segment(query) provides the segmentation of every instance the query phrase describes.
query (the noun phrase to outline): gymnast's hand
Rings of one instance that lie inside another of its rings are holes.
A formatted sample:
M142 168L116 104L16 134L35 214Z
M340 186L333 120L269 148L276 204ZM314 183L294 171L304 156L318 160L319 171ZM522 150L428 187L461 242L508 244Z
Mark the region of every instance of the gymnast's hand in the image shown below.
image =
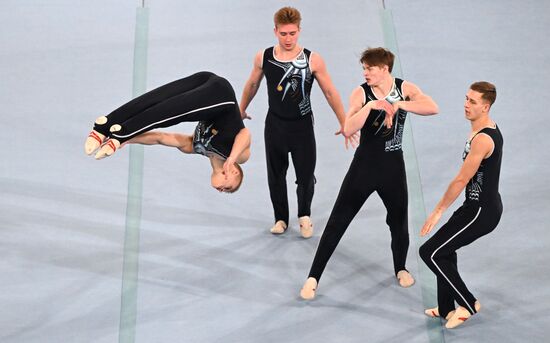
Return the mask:
M242 111L241 113L241 117L243 120L247 119L251 120L252 118L252 117L248 115L246 111Z
M392 112L390 116L388 111L386 111L385 123L387 128L391 128L393 124L393 119L396 113L398 113L400 106L401 101L397 101L390 105L392 108Z
M229 156L224 163L223 168L226 180L231 173L236 170L235 164L236 162L236 158Z
M421 230L420 235L423 236L427 235L435 226L438 222L442 216L442 212L440 211L434 210L429 216L425 222Z
M385 119L384 121L387 128L391 128L391 127L393 123L393 117L395 113L394 105L393 107L388 101L384 100L372 100L367 103L367 105L372 109L378 110L386 112L385 113Z
M393 105L384 100L389 106L385 106L384 110L385 112L385 117L384 121L387 128L391 128L393 124L393 119L399 108L397 104L398 103L393 104Z
M341 126L340 130L335 133L335 135L339 135L341 134L344 136L345 140L345 147L347 150L351 144L352 149L353 148L357 148L359 144L360 135L360 131L358 131L348 137L344 135L344 128L342 127Z

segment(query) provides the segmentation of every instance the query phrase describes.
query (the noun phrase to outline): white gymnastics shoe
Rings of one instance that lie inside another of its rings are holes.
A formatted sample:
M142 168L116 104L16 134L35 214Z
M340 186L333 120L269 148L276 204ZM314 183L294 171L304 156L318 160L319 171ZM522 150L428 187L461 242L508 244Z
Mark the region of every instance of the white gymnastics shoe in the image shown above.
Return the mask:
M415 283L415 281L411 274L408 271L404 270L400 270L397 274L397 278L401 287L407 288L411 286Z
M305 300L311 300L315 298L315 294L316 290L318 284L316 279L312 277L309 277L304 284L300 292L300 296Z
M303 238L308 238L312 237L313 233L313 225L309 216L304 216L299 218L300 231Z
M106 137L102 134L94 130L92 130L86 139L85 144L85 153L88 155L92 154L95 151L102 145L105 138Z
M109 156L113 155L120 146L120 142L118 140L114 139L108 139L101 147L95 156L95 159L102 159Z
M275 223L275 224L270 230L271 233L274 234L282 234L286 231L287 227L286 223L284 221L280 220Z

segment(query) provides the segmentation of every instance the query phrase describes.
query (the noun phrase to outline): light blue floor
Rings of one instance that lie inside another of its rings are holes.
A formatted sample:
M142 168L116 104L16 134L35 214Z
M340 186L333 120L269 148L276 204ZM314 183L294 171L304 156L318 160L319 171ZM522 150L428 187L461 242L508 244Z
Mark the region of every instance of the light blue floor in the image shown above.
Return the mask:
M106 160L96 161L83 154L83 142L93 120L132 97L134 37L137 1L6 1L0 12L0 115L2 119L0 181L0 342L118 342L129 156L127 148ZM371 197L350 227L326 269L316 300L307 304L297 297L353 152L344 150L342 138L333 136L338 124L317 86L313 90L318 156L316 175L318 182L312 209L316 232L311 240L300 239L295 220L286 235L274 238L268 231L273 218L267 190L263 142L263 122L268 104L264 85L248 110L254 119L246 123L253 135L252 158L245 166L246 177L242 189L235 195L219 194L209 186L207 160L161 147L145 147L137 309L136 342L429 342L428 325L424 316L420 283L407 290L397 286L393 275L385 213L378 197ZM550 334L550 282L548 225L550 204L548 174L550 147L544 135L550 63L550 5L544 1L388 1L385 6L393 13L403 73L437 101L442 114L429 118L411 117L426 209L431 210L460 166L461 150L469 129L461 107L469 83L484 78L497 84L498 98L492 112L506 139L501 184L505 212L497 231L459 251L459 264L465 280L484 306L481 312L456 331L444 330L444 342L545 342ZM147 79L149 89L202 69L211 70L230 79L239 97L257 51L274 44L272 15L288 2L243 0L238 2L208 0L201 2L146 0L150 12ZM323 55L333 80L346 104L352 89L363 82L358 56L365 47L383 45L379 1L336 1L291 1L303 13L301 44ZM417 274L416 240L411 239L408 268ZM290 187L291 217L296 215L295 198ZM174 130L189 131L192 125L182 125ZM293 169L289 170L289 186L293 187ZM419 227L410 227L410 235L418 235Z

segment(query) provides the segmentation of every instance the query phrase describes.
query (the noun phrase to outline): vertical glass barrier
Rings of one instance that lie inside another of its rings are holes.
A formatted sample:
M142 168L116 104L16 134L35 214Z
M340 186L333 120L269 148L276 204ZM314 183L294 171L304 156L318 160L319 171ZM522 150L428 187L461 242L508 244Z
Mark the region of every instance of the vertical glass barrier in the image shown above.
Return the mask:
M425 309L437 306L436 285L436 280L435 276L424 263L421 259L418 253L418 249L424 241L419 235L419 231L425 221L426 215L418 165L413 138L411 122L410 119L406 121L403 139L403 147L407 178L409 201L409 221L410 235L412 239L418 264L417 282L421 288L422 298ZM401 78L403 76L399 59L399 51L391 11L387 9L383 9L380 14L383 28L384 41L386 48L393 52L396 57L392 74L397 77ZM444 342L444 336L440 319L433 319L426 316L426 323L430 343Z
M139 253L139 245L141 213L143 169L144 150L142 145L129 145L129 171L125 234L123 258L123 267L119 339L119 343L130 343L135 341L135 335L137 304ZM137 97L146 91L147 52L148 42L148 24L149 12L142 1L142 7L137 8L136 20L133 77L133 97Z

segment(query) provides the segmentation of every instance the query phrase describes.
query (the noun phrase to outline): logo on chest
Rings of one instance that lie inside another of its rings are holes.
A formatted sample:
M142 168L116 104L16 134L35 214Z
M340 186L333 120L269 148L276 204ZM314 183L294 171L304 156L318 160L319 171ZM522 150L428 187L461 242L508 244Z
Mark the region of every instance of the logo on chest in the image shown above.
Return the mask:
M212 127L213 123L208 126L203 122L199 122L195 130L193 140L193 148L196 153L204 155L208 155L213 149L211 141L218 134L218 130Z
M301 95L301 99L307 97L305 87L305 83L312 83L312 76L306 55L303 50L295 59L289 62L282 62L275 60L269 59L268 62L282 69L284 72L276 87L277 92L283 92L282 99L283 101L288 94L292 94L294 98Z

